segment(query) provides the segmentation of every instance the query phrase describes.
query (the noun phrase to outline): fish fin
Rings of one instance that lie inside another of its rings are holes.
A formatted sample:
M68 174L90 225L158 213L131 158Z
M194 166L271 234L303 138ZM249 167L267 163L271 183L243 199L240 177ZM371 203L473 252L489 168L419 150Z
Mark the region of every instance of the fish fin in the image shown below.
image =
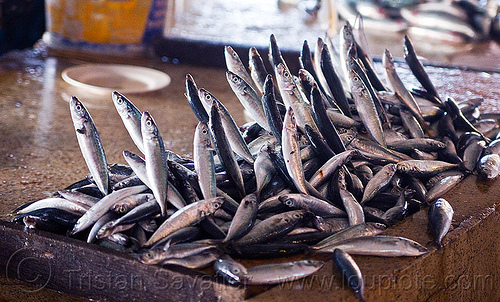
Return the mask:
M166 251L170 248L171 244L171 240L173 239L169 239L166 243L163 249L165 251Z
M430 247L431 246L436 247L437 250L442 251L443 246L442 243L443 242L439 242L436 240L435 240L428 242L426 245L426 247Z
M81 134L86 134L86 128L85 126L81 126L83 127L81 128L76 129L76 133L77 132Z

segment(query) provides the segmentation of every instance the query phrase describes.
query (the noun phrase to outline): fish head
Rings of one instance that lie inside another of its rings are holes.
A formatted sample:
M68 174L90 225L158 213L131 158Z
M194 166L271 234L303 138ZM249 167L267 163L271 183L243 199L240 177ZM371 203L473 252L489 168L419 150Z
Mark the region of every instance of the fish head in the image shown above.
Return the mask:
M288 212L288 216L287 214L284 219L289 219L295 221L300 221L311 216L308 215L312 215L311 212L309 212L305 210L298 210L294 211Z
M217 260L214 264L214 269L218 275L222 276L228 283L233 284L237 284L244 283L247 277L247 269L241 264L231 259L224 259L222 258Z
M242 86L243 82L244 82L242 78L236 74L230 71L227 71L226 74L227 79L229 83L234 85L239 88Z
M186 83L189 82L192 84L194 84L195 88L196 87L193 76L192 75L188 73L185 78L186 79Z
M107 237L111 235L113 230L113 228L115 225L114 221L110 221L100 228L96 235L97 238L99 239Z
M252 193L245 196L245 198L241 201L243 204L243 206L247 208L256 206L257 204L257 198L256 194Z
M200 88L198 91L201 100L203 100L206 105L211 106L213 102L217 100L209 91L203 88Z
M115 106L120 115L124 115L124 116L131 112L131 108L130 103L126 97L120 93L116 91L112 91L112 99Z
M122 201L117 203L110 209L113 211L117 213L123 214L124 213L128 212L130 209L129 203L125 201Z
M394 65L394 61L392 55L388 49L385 49L385 50L382 57L382 61L384 68L393 70L395 69Z
M33 229L35 229L37 224L37 222L39 218L35 216L29 215L22 217L22 220L26 228Z
M350 62L356 62L356 61L358 58L357 50L356 45L355 43L351 43L349 46L347 54L347 56Z
M230 46L225 46L224 48L224 52L226 60L240 60L240 59L236 51Z
M367 225L371 230L374 234L379 234L388 228L387 227L385 224L376 222L374 223L367 224Z
M362 80L359 75L356 71L351 69L350 71L349 69L349 77L351 80L351 89L358 91L361 91L363 84Z
M143 137L157 137L159 132L155 122L152 116L149 112L145 111L142 115L141 120L141 128L143 135Z
M404 53L406 57L410 52L413 52L413 46L411 41L407 34L405 34L403 38Z
M279 63L276 67L276 74L281 80L281 82L287 85L292 85L293 81L293 77L289 70L288 69L283 63Z
M439 141L436 141L432 143L434 144L436 148L442 149L446 148L446 144L443 142Z
M203 122L199 122L196 128L196 131L200 133L204 137L209 135L209 127L207 123Z
M250 47L249 50L249 57L260 57L260 54L256 47ZM253 62L253 60L250 60L250 62Z
M141 262L147 264L154 264L158 263L161 259L161 255L163 250L162 248L151 248L153 249L148 249L138 254L138 257Z
M346 50L347 52L347 47L349 47L353 42L354 44L354 38L351 24L347 22L346 23L342 28L341 31L341 36L343 39L345 44Z
M280 196L279 195L278 199L281 203L289 207L295 207L295 199L289 195L285 194Z
M417 242L413 241L408 241L409 248L417 252L417 255L422 255L427 253L428 251L428 249Z
M396 164L397 170L402 173L407 173L411 171L411 168L409 164L404 162L400 162Z
M308 70L300 68L302 69L299 69L298 75L301 80L302 81L310 83L314 83L314 80L312 76Z
M220 208L224 202L224 198L222 197L215 197L210 204L211 213L212 212L214 212Z
M500 156L497 154L489 154L484 156L480 159L479 166L479 176L484 179L488 180L492 180L496 178L497 178L500 173Z
M264 84L264 91L267 93L273 93L273 86L274 88L273 78L271 74L267 74Z
M134 153L127 150L124 150L123 153L123 155L126 161L130 164L130 162L143 163L145 162L143 158L142 158L138 155Z
M355 131L347 131L343 133L339 133L339 135L342 141L346 146L348 145L356 138L357 134ZM356 148L355 150L357 150ZM359 155L358 153L357 155ZM359 154L359 151L358 152Z
M141 220L139 224L145 231L149 232L153 232L157 230L158 228L158 226L155 220L153 219L149 219L151 220ZM170 215L172 214L168 214L168 212L167 211L167 215Z
M77 97L73 96L72 96L70 101L71 117L72 115L74 121L78 121L82 123L86 122L89 118L89 115L87 110L83 104Z

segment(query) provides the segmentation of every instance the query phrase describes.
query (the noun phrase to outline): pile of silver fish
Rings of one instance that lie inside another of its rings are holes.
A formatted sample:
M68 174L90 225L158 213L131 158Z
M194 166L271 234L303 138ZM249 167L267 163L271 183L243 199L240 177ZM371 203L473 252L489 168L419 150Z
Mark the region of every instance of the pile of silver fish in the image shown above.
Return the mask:
M346 24L342 30L340 47L335 48L330 40L318 39L314 54L305 41L299 59L302 67L296 76L291 73L281 55L275 37L271 35L269 57L272 70L268 70L256 48L249 48L249 69L242 63L237 53L228 45L225 49L228 83L253 121L238 127L223 103L206 89L198 89L192 76L186 75L186 97L199 122L194 132L193 159L185 158L165 149L161 135L151 114L140 110L124 95L113 91L112 99L124 124L141 155L122 151L127 165L107 163L96 127L83 103L75 97L71 98L70 109L78 142L90 172L86 178L44 199L28 203L15 210L13 220L27 226L64 234L134 254L143 264L178 265L194 269L210 267L230 284L272 284L298 279L314 273L323 266L324 261L314 260L317 255L332 255L335 263L362 300L363 286L361 272L350 255L397 256L419 256L428 252L428 248L408 238L380 235L385 229L429 205L429 222L435 234L435 244L439 247L451 224L453 213L450 203L440 197L470 174L478 174L487 181L498 177L500 168L500 147L497 122L487 132L479 122L477 98L457 103L454 99L442 97L434 87L407 37L404 41L405 59L422 88L408 90L400 78L389 50L383 54L384 80L373 70L373 62L365 50L363 35ZM245 267L235 259L283 257L296 254L312 259Z
M498 4L466 0L442 1L426 1L406 0L402 1L386 0L379 1L369 0L356 1L352 0L341 0L336 2L336 7L339 15L345 20L353 22L358 14L363 17L364 25L373 32L404 32L414 39L432 39L453 44L482 40L492 37L500 39L498 19L499 15Z

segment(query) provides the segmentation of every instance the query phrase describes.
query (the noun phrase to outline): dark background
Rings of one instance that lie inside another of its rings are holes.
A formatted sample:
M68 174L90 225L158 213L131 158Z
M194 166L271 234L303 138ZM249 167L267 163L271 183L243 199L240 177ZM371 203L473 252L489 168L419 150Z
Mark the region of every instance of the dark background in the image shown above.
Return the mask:
M41 38L45 30L44 0L0 0L0 54L1 54L13 49L22 49L30 47L38 40Z

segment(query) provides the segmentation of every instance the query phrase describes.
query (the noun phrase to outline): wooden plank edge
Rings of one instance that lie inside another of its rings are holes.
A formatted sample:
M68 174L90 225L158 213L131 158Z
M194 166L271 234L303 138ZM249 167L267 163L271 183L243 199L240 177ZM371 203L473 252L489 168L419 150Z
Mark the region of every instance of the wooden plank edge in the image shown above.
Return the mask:
M90 299L128 302L137 301L243 301L245 296L245 289L224 284L211 275L178 266L161 267L157 266L144 265L129 255L59 235L32 229L26 229L21 225L5 221L0 221L0 242L4 243L0 250L0 274L4 275L9 279L17 279L33 285L29 290L46 288Z

